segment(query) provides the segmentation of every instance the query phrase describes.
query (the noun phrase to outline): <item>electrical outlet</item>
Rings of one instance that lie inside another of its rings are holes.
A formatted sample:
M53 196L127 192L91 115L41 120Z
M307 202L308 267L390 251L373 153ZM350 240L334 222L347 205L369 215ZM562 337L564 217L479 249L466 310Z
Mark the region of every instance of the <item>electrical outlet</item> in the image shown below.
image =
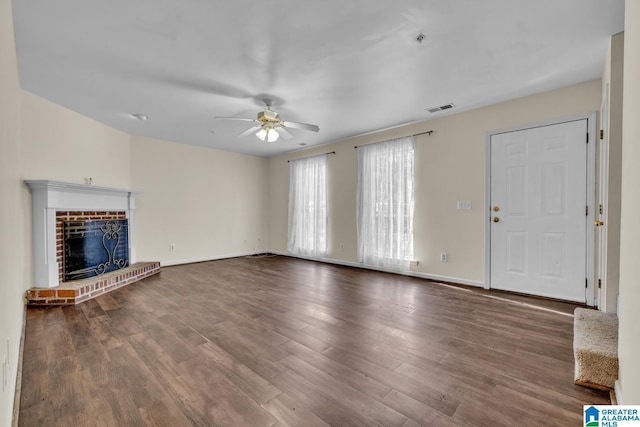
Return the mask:
M442 252L440 255L440 261L444 263L444 262L448 262L448 254L446 252Z
M339 245L339 249L342 253L344 250L344 243L340 243Z
M175 250L175 244L170 244L169 250L171 251L169 252L174 252Z

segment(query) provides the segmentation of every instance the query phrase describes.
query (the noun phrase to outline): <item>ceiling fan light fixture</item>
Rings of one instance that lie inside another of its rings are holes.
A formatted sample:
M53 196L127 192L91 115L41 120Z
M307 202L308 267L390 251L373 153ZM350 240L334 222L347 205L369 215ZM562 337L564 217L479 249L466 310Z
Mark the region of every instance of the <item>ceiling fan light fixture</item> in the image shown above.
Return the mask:
M277 141L279 137L279 136L278 132L271 128L262 128L256 133L256 137L262 141L273 142Z
M288 128L299 129L309 131L318 132L319 128L317 125L280 120L279 114L271 109L271 100L264 99L266 106L263 112L259 112L256 119L240 117L223 117L217 116L216 119L221 119L243 121L251 122L255 124L238 135L238 137L244 137L253 134L262 141L273 142L277 141L281 136L285 139L290 139L294 137L287 130Z
M274 129L269 129L267 132L267 141L269 142L273 142L277 141L279 137L279 133Z

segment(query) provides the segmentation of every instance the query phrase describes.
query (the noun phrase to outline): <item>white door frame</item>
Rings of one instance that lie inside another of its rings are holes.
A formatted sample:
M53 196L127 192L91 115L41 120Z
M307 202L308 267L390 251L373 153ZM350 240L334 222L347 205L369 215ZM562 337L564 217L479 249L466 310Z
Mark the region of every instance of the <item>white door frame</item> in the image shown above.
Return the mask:
M588 208L586 238L587 245L586 250L586 268L585 277L587 281L585 292L587 305L594 306L595 297L595 275L594 271L595 263L594 255L596 242L595 237L595 177L596 171L595 159L597 140L597 125L596 121L597 115L596 111L592 111L530 124L499 129L486 132L485 145L485 216L484 239L485 246L484 257L485 264L484 273L484 289L491 289L491 211L491 136L498 134L524 130L539 127L586 119L589 142L587 146L587 204Z
M606 311L606 307L603 307L603 293L606 293L607 285L607 239L608 229L605 219L607 218L605 214L608 207L608 133L609 126L608 111L609 85L607 82L600 110L600 132L602 132L602 138L598 138L599 142L599 158L598 178L599 182L598 211L595 216L600 220L604 222L604 224L596 228L598 244L598 253L596 254L597 270L597 276L594 280L601 281L601 287L595 289L595 293L596 297L594 303L601 310Z

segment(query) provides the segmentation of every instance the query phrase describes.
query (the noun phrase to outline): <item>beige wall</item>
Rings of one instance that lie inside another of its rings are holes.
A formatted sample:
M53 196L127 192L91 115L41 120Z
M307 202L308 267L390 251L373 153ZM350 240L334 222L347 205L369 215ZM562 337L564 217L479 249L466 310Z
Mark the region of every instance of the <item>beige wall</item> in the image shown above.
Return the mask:
M150 260L161 261L163 265L248 254L266 249L267 203L267 159L142 137L131 137L131 159L132 189L141 192L137 198L135 234L138 260ZM175 245L175 251L170 251L170 244Z
M24 309L22 298L26 285L24 251L24 231L27 225L21 210L21 182L20 111L21 95L17 72L11 5L11 0L0 0L0 228L2 235L0 242L0 370L6 357L8 361L8 386L3 389L0 383L0 425L7 426L11 424L18 358Z
M139 259L159 260L165 263L221 257L267 249L286 251L288 171L286 160L334 150L338 153L330 158L330 256L338 260L356 262L355 201L356 179L354 146L433 129L434 136L419 136L417 149L416 254L421 263L415 271L478 283L483 282L484 158L486 131L540 121L600 108L600 82L596 81L433 120L270 159L264 159L126 135L19 89L10 0L0 0L0 210L0 227L5 235L0 241L0 362L4 359L9 338L9 387L0 394L0 425L10 424L23 311L22 292L31 286L29 194L21 180L38 178L80 182L92 176L96 185L139 189L136 236ZM620 386L623 403L640 405L640 374L638 330L640 312L634 308L640 303L640 226L636 218L640 208L640 173L636 165L640 163L640 82L630 77L640 75L640 5L634 0L627 0L625 55L625 107L621 260L620 267L620 292L622 302L620 316ZM465 212L454 209L458 199L473 200L473 211ZM440 251L448 252L451 260L444 265L437 260ZM87 159L103 161L89 166ZM168 251L173 242L177 250Z
M5 230L0 245L0 360L5 355L9 338L10 385L0 396L0 425L10 425L23 311L23 292L32 286L31 255L31 196L23 179L48 179L82 183L86 177L93 177L93 185L140 189L136 213L137 258L173 263L252 253L266 248L267 184L267 159L137 137L132 137L32 94L20 90L17 75L14 43L11 23L10 0L0 0L0 24L2 35L0 46L0 160L0 198L2 205L0 212L0 227ZM175 252L168 252L170 242L176 245Z
M2 203L0 211L0 229L4 230L0 244L0 362L7 355L9 363L8 371L8 386L0 396L0 425L10 425L13 412L13 400L24 309L23 300L24 291L32 286L31 251L31 196L23 179L49 179L83 183L85 177L92 177L95 185L129 188L130 184L129 135L118 131L20 89L18 79L10 0L0 0L0 101L0 199Z
M532 123L600 109L601 82L597 80L557 90L361 137L349 139L321 147L271 158L269 169L270 218L269 226L271 250L286 251L287 235L288 160L324 152L335 151L337 155L329 157L330 202L329 221L329 257L340 261L353 262L357 261L356 230L356 156L354 145L376 142L400 136L434 130L433 136L417 136L416 161L416 200L414 218L415 256L420 262L413 270L425 275L447 278L465 283L480 284L484 283L484 200L486 131ZM472 211L457 211L456 200L472 200ZM449 253L449 260L446 264L439 261L440 251ZM344 251L339 251L340 243L344 244Z
M129 135L109 127L28 92L22 91L21 127L22 133L22 179L45 179L79 183L84 183L85 178L92 177L94 185L128 189L130 185ZM31 195L27 185L22 185L22 208L28 225L24 239L28 279L31 284L33 277L31 256L32 252L31 219Z
M640 222L637 217L640 210L640 129L640 41L640 3L636 0L627 0L625 14L624 78L622 186L620 268L619 354L620 368L619 394L622 404L640 405L640 243Z
M603 229L606 248L604 255L602 271L597 276L602 279L602 287L600 307L605 312L615 312L617 308L617 297L619 289L620 208L621 196L622 129L624 34L620 33L611 37L602 80L603 84L602 91L603 102L606 112L606 117L602 117L601 121L605 122L600 127L605 130L606 135L601 144L606 144L607 156L607 189L603 197L599 197L599 203L603 204L605 214L604 219L605 225Z
M160 261L164 264L183 262L252 253L266 248L266 216L267 196L266 192L267 160L260 158L140 137L133 137L32 94L22 91L22 176L26 179L48 179L81 183L90 176L94 185L121 188L130 188L142 192L137 199L135 230L137 259ZM23 185L23 206L30 222L30 193ZM170 243L175 245L174 252L169 250ZM31 250L29 233L27 252ZM29 258L27 271L31 271Z
M22 106L23 152L23 172L26 179L47 179L78 183L84 183L84 178L93 177L93 185L121 188L130 187L129 135L67 109L23 90Z

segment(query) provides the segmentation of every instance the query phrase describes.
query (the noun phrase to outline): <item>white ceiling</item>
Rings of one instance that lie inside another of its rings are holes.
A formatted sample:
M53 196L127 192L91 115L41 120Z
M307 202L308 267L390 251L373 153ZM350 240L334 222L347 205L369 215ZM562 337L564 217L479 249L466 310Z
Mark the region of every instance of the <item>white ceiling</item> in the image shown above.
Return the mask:
M153 0L13 0L13 6L20 77L22 88L125 132L261 156L269 156L302 148L300 144L314 145L437 116L424 109L452 102L457 106L455 112L601 77L609 35L623 30L624 0L336 0L314 1L288 0L255 1ZM294 139L263 143L254 136L236 138L251 123L217 120L213 116L240 116L254 118L263 106L263 97L274 99L273 107L284 120L318 124L320 133L291 129ZM136 113L148 115L150 120L140 121L130 116ZM420 32L426 36L422 43L415 41Z

